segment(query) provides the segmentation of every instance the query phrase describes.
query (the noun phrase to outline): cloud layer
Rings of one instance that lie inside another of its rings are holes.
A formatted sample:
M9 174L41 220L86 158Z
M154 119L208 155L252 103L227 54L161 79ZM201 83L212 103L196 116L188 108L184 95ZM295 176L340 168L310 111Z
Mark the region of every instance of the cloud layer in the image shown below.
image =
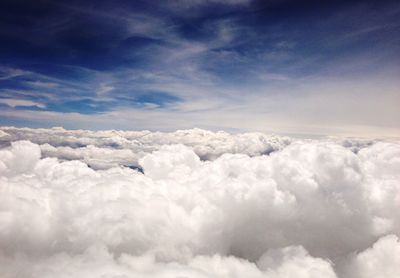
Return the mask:
M177 144L179 143L191 147L202 160L212 160L226 153L244 153L250 156L265 154L281 149L290 143L291 139L287 137L266 135L262 133L247 133L234 135L224 132L214 132L198 129L184 130L168 133L144 131L100 131L96 132L84 130L66 130L62 128L44 129L33 129L25 128L3 127L0 131L6 134L0 136L0 145L5 146L16 140L28 140L40 145L43 156L50 157L57 157L63 160L80 160L97 169L102 168L108 168L119 165L132 166L138 166L138 159L164 145Z
M0 277L9 277L260 277L277 278L290 277L341 278L398 277L400 273L400 171L400 144L396 142L345 140L297 140L257 134L243 134L235 135L197 130L178 131L173 133L98 131L100 132L2 128L0 158ZM103 158L102 167L88 167L88 157ZM127 162L142 168L143 172L127 167Z

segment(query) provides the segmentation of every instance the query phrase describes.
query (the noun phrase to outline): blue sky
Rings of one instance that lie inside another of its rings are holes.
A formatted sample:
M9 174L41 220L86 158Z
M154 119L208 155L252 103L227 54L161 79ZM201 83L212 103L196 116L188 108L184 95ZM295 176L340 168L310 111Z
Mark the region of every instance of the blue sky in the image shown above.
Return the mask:
M400 135L400 81L400 4L396 1L261 1L239 0L143 1L7 1L0 3L0 124L38 127L61 126L69 128L170 130L198 127L216 130L241 131L262 131L286 134L298 134L396 136Z

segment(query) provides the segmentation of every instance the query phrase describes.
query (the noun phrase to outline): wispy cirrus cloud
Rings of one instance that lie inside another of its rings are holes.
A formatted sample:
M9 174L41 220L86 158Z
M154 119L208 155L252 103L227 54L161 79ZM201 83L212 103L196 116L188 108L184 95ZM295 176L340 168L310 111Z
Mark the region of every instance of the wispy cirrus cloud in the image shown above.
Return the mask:
M395 3L387 3L375 11L372 4L347 3L332 7L322 3L311 6L289 3L271 2L265 5L259 2L233 3L222 1L193 1L196 12L187 9L175 11L172 3L133 5L127 2L122 5L99 4L96 8L89 3L52 3L40 18L28 5L26 19L36 27L28 35L29 27L11 34L12 25L6 23L0 34L9 36L9 43L3 46L7 56L0 54L5 63L0 88L0 94L6 98L20 98L45 104L43 110L56 113L123 113L122 111L136 111L176 115L176 128L182 125L178 115L184 115L191 125L204 125L207 117L186 117L186 113L205 111L217 118L226 118L219 128L243 128L236 119L246 117L249 128L262 129L274 119L288 127L278 129L290 132L297 125L314 125L314 118L337 118L336 124L352 126L367 123L370 118L365 111L372 109L378 112L373 125L394 126L386 119L398 117L394 109L382 109L398 97L396 76L399 71L396 40L398 8ZM361 100L360 90L367 90L371 100L381 99L382 103ZM356 110L348 107L347 99L358 99ZM152 126L162 126L160 118L154 117ZM320 113L318 117L307 116L310 112ZM296 15L292 13L290 7L298 7ZM28 48L18 47L23 40ZM38 28L45 23L47 28Z
M6 98L0 98L0 104L5 104L8 106L13 108L18 107L30 107L34 106L40 108L46 108L46 105L36 102L29 100L18 99Z

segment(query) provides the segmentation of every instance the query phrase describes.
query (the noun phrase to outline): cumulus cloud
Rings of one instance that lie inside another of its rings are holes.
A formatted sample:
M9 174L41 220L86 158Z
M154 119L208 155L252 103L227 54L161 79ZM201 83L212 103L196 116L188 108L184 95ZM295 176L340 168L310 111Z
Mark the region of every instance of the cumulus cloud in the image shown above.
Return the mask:
M395 142L374 142L362 146L356 151L332 140L296 140L257 134L244 134L234 135L197 130L168 133L102 131L94 132L58 129L46 130L3 128L6 135L0 153L0 277L255 277L280 278L293 277L346 278L399 277L400 195L400 144ZM90 160L105 157L96 167L89 167ZM143 172L120 165L134 162Z
M207 256L197 256L185 263L173 262L157 262L153 255L132 256L127 254L123 254L115 258L107 250L104 246L94 246L87 249L84 253L74 256L63 253L43 259L34 259L22 256L18 261L0 255L0 262L4 263L4 268L0 270L0 274L6 277L13 277L16 268L21 267L18 273L20 278L31 277L54 277L55 273L59 277L135 277L158 278L181 277L206 278L239 278L243 277L258 278L289 278L296 272L296 277L305 278L335 278L336 276L329 262L311 257L300 249L300 255L286 257L276 266L262 270L256 264L243 259L236 258L231 256L223 257L219 255ZM292 247L283 249L283 253L290 252Z
M354 259L350 274L352 277L369 278L375 277L382 278L394 278L399 276L400 272L400 245L399 238L395 235L389 235L380 239L371 247L357 255Z
M9 134L1 130L0 131L0 138L3 137L9 136Z
M7 146L11 141L22 140L29 140L41 146L43 157L56 157L63 160L81 160L96 169L104 169L114 167L118 165L129 166L138 166L138 159L158 149L164 145L181 144L191 147L202 160L213 160L225 153L243 153L252 156L267 154L283 148L292 141L288 137L276 136L259 133L230 134L225 132L213 132L199 129L183 130L168 133L144 131L110 131L66 130L62 128L41 129L2 127L3 132L7 132L8 137L0 137L0 145Z

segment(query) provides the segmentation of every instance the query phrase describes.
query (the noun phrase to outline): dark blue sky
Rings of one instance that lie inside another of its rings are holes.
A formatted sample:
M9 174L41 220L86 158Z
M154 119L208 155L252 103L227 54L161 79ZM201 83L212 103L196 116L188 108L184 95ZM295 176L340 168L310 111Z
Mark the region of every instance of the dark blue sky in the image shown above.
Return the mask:
M71 128L173 129L197 127L234 130L266 130L281 133L321 133L325 134L357 132L398 134L400 118L394 103L399 102L400 34L400 5L398 1L281 1L221 0L163 1L4 1L0 2L0 124L9 125L44 126L61 125Z

